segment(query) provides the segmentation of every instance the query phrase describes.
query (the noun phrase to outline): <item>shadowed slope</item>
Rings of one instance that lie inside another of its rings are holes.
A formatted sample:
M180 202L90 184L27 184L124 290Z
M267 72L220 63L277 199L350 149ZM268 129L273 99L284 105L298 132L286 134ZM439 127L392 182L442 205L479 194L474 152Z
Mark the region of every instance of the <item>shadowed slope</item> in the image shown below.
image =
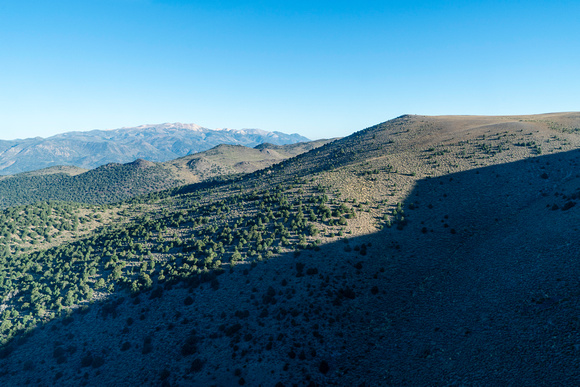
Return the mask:
M166 287L160 298L148 291L134 301L126 295L123 302L90 307L88 312L47 326L19 346L2 362L4 383L116 384L227 385L244 382L253 385L297 384L388 385L576 385L580 380L578 373L578 279L580 275L580 241L577 237L580 216L580 182L580 154L577 150L417 180L405 196L405 221L371 234L321 245L319 249L283 254L255 265L242 264L202 285ZM357 219L365 217L364 207L357 214ZM369 210L381 204L369 203Z

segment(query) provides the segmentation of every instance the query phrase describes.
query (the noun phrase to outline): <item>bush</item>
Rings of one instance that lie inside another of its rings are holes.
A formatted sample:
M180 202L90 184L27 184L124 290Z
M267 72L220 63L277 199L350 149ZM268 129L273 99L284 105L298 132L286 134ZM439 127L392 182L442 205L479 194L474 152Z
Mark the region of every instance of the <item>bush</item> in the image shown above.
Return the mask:
M170 371L165 368L166 369L163 369L160 375L160 379L162 380L166 380L170 375Z
M196 353L197 351L197 345L199 340L197 336L193 333L187 337L187 338L181 349L181 354L184 356L189 356Z
M308 228L308 232L310 236L314 236L318 235L319 231L313 224L310 224Z
M234 335L236 333L242 328L241 324L237 323L227 328L225 331L226 336L230 337Z
M324 360L322 360L319 366L319 370L322 374L326 374L329 372L330 368L328 362Z
M205 363L205 360L202 360L198 358L197 358L192 362L191 369L190 367L191 372L200 372L202 369Z
M143 347L142 350L142 354L147 354L151 353L153 349L152 342L152 337L150 336L146 336L144 339Z
M94 360L93 356L90 353L86 355L81 359L81 367L87 367L91 366Z
M218 290L220 285L218 280L219 279L215 278L211 281L210 285L213 290Z
M34 370L35 366L32 360L28 360L24 363L23 368L23 370L26 371L30 371Z
M98 368L102 366L105 362L104 358L100 356L94 356L93 359L92 364L91 364L93 368Z
M163 288L160 286L159 286L155 288L156 289L152 291L150 296L149 299L161 298L163 294Z

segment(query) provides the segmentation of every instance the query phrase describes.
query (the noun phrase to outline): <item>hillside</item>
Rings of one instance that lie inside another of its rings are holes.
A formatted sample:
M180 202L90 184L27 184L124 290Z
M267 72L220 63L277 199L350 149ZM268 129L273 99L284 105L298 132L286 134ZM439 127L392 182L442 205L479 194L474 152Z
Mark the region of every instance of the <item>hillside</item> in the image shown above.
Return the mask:
M164 163L164 166L176 173L184 182L191 183L199 182L216 176L246 173L254 172L319 147L335 139L325 140L320 140L284 145L277 145L264 143L252 148L236 145L223 144L204 152L194 154Z
M55 166L33 171L19 173L17 177L28 177L43 176L57 174L64 174L69 176L73 176L81 174L89 170L73 166L60 166ZM12 177L14 175L0 175L0 181L7 179Z
M402 116L236 179L193 184L105 207L50 203L8 209L3 212L1 294L3 349L0 353L0 383L7 385L242 385L284 386L297 385L577 385L579 381L578 279L580 272L580 205L580 113L562 113L532 116L490 117L450 117Z
M257 148L249 148L238 145L220 145L207 151L162 163L155 163L141 159L126 164L112 163L87 171L80 168L61 166L9 176L0 177L0 208L36 203L36 202L54 200L94 204L105 204L125 200L132 197L210 179L251 172L270 166L285 159L318 147L332 140L320 140L311 142L282 145L262 144Z
M187 155L207 150L221 144L233 144L253 147L265 142L280 145L290 144L309 140L303 136L278 132L270 132L257 129L220 129L212 130L193 124L167 123L155 125L144 125L132 128L125 128L110 130L96 130L84 132L69 132L46 138L32 138L12 141L0 140L0 174L14 174L46 168L59 165L72 165L86 169L93 169L109 163L128 163L140 158L156 162L163 162Z

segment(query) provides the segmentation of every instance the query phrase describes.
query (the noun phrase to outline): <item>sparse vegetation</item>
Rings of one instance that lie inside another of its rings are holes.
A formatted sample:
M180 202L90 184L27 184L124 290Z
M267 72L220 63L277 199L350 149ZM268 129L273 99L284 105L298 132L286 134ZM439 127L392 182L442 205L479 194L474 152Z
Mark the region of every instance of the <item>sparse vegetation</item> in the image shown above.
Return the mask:
M379 373L365 359L396 369L386 352L398 354L400 342L412 343L409 363L455 354L430 344L417 350L410 334L429 339L441 331L440 321L451 327L444 333L469 337L472 328L431 315L421 323L428 325L429 333L412 325L424 311L414 308L416 302L443 314L465 315L448 298L456 300L478 283L464 289L454 275L457 265L467 271L472 264L485 265L469 248L469 238L500 234L514 218L539 203L546 223L558 219L570 228L559 232L571 236L578 210L577 155L557 148L580 144L575 134L545 127L541 133L503 126L505 120L492 127L473 123L472 133L458 140L438 119L404 116L250 174L182 186L102 205L78 204L81 191L69 190L70 202L52 200L8 207L0 212L1 356L11 370L0 375L0 379L43 383L88 384L138 359L143 361L137 381L142 384L252 384L257 380L322 384L343 383L358 385L361 380L379 381ZM45 339L46 359L26 358L24 352ZM575 259L574 240L558 236L565 242L556 247ZM550 248L534 253L534 264L542 264L542 255L557 259ZM539 314L558 303L543 295ZM438 137L416 139L414 129L434 132ZM526 318L537 310L524 305L518 312ZM390 384L405 384L401 374L392 374ZM549 290L565 293L567 288L560 282ZM463 322L486 328L486 319ZM119 184L121 180L103 180L102 185ZM501 238L497 244L517 249ZM453 348L445 339L436 345ZM509 160L519 164L510 170Z

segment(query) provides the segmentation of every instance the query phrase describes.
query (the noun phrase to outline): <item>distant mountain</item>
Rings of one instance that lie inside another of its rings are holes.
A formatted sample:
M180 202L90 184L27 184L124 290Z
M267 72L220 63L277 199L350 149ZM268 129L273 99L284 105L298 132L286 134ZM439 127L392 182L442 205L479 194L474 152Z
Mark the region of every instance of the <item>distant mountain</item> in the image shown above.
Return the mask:
M69 132L46 138L37 137L20 140L0 141L0 174L13 174L41 169L59 165L72 165L87 169L92 169L108 163L128 163L140 158L156 162L163 162L210 149L221 144L242 145L248 147L254 147L265 142L277 145L285 145L310 140L300 135L266 131L257 129L208 129L194 124L166 123L155 125L143 125L138 127L109 130L96 130L84 132Z

